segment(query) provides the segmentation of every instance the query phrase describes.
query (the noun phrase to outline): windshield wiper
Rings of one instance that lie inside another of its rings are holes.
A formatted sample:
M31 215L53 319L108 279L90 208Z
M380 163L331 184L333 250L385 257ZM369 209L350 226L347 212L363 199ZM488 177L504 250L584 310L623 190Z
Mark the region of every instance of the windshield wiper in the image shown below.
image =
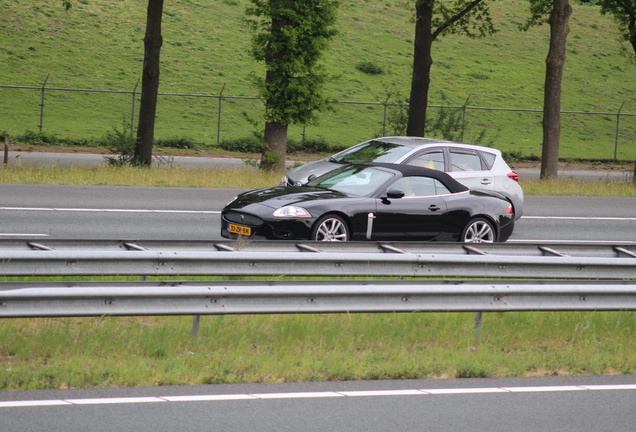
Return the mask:
M332 157L328 158L329 162L341 164L350 164L352 163L348 161L343 159L338 160Z

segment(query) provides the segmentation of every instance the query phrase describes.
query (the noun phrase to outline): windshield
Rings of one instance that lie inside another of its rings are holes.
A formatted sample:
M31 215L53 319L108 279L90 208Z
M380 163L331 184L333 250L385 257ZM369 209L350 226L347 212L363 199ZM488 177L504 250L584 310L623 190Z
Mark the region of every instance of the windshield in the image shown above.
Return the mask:
M348 166L327 173L307 183L307 186L325 188L356 196L367 196L374 192L395 174L379 169L370 167Z
M337 162L349 162L353 163L360 162L382 162L393 163L413 149L402 145L388 143L377 141L372 141L363 143L341 152L333 156L332 159Z

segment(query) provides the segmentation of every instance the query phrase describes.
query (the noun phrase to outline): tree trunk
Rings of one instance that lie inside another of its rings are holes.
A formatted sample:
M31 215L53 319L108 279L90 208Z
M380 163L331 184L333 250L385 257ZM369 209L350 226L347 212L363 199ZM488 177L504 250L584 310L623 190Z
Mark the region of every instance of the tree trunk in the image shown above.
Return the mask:
M414 49L413 71L408 114L407 135L423 137L425 132L426 114L430 81L430 75L431 67L433 62L431 52L433 40L431 24L432 20L434 0L421 0L416 3L416 15Z
M135 150L132 162L138 165L150 166L152 159L152 150L154 139L154 131L160 70L160 51L162 44L161 25L163 4L163 0L148 0L146 31L144 42L145 49L142 82L141 98Z
M287 130L289 125L274 121L266 121L264 135L265 146L262 153L260 169L267 171L284 171L286 163ZM289 83L288 77L285 71L268 69L266 73L265 84L269 90L273 87L286 88ZM291 24L286 19L275 17L272 18L271 31L273 35L284 32L284 27ZM282 61L286 52L286 46L281 46L272 56L266 58L266 63L271 65L275 61ZM271 0L273 10L281 7L286 3L292 2L294 0ZM267 99L266 104L266 111L269 112L273 102Z
M267 143L267 148L263 149L260 168L267 171L276 171L283 172L286 168L286 156L287 134L288 126L277 122L266 122L265 126L264 139L265 143Z
M573 9L567 0L553 0L553 7L548 21L550 25L550 46L546 61L546 71L544 95L543 137L542 150L542 159L540 175L540 179L551 179L557 177L561 124L560 120L561 98L561 86L566 53L566 40L569 32L568 21Z

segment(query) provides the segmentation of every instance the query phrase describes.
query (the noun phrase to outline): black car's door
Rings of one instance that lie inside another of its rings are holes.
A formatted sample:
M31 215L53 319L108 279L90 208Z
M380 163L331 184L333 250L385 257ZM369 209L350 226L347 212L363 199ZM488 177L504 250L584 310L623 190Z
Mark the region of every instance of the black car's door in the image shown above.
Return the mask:
M371 238L377 240L394 241L426 241L436 239L443 230L445 225L444 220L447 210L446 204L441 196L450 192L441 183L434 179L426 177L402 177L387 187L381 197L376 199L376 209ZM405 194L400 198L386 198L388 191L400 191Z

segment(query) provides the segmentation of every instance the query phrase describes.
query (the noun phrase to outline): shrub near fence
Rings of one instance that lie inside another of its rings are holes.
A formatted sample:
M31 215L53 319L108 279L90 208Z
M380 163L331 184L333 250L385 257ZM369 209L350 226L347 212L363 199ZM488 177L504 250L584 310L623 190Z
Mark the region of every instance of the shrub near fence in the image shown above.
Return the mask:
M99 140L115 128L121 128L122 124L135 125L140 96L138 91L97 90L16 86L0 86L0 129L13 136L32 131L74 140ZM261 99L255 97L193 94L160 93L158 105L155 136L158 141L185 137L197 143L205 145L218 145L220 140L243 138L252 134L253 128L244 117L243 112L257 120L263 108ZM628 112L622 105L616 112L562 112L561 157L572 158L634 160L636 156L636 115ZM470 142L485 131L486 137L482 143L490 143L503 151L518 152L524 155L540 155L542 135L542 111L538 109L523 109L445 106L430 105L428 114L433 117L438 109L450 109L462 111L463 126L463 142ZM316 125L290 126L289 137L300 142L307 137L319 137L338 148L347 147L373 137L392 134L394 129L387 121L387 111L396 107L394 103L341 101L332 105L333 110L319 114L319 121Z

